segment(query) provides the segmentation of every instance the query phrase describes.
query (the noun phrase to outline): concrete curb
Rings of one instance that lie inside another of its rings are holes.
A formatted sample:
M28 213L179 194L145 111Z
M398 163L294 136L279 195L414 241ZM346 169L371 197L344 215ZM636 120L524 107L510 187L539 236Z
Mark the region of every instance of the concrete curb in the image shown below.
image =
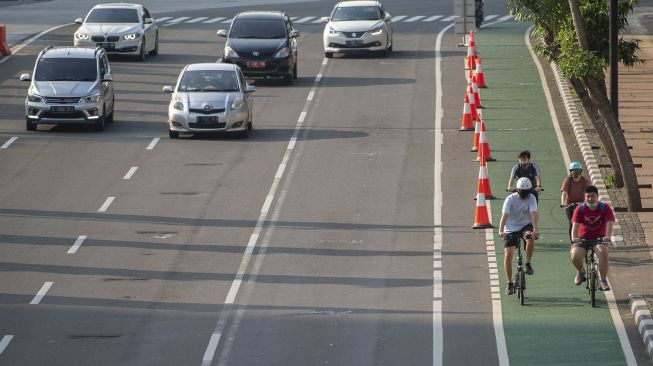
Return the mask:
M637 325L638 329L651 360L653 363L653 316L652 316L648 305L644 296L639 294L629 294L629 297L631 305L631 311L634 317L635 322Z

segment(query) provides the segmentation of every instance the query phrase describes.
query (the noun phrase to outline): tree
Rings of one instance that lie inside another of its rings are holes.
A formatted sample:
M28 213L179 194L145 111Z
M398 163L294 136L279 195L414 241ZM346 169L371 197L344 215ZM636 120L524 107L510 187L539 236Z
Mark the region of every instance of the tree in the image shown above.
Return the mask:
M509 0L508 7L511 14L516 16L516 20L526 20L535 25L534 35L539 39L535 47L536 52L559 66L563 74L570 82L597 131L613 168L618 187L624 187L628 206L631 211L641 210L641 200L634 165L618 120L609 102L605 80L605 72L609 64L609 6L607 0ZM619 39L618 58L625 66L631 66L644 61L637 57L638 41ZM632 10L637 0L618 0L619 30L624 29L627 24L626 16Z

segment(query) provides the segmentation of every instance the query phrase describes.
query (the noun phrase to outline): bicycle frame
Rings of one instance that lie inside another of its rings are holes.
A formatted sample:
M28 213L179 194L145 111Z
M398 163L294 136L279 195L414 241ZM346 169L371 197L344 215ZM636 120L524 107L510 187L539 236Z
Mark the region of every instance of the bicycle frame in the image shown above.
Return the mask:
M526 239L523 235L519 235L519 238L517 246L517 268L515 276L515 289L519 300L521 305L524 305L526 284L526 278L524 268L523 258L522 251L522 244L525 251L526 243Z
M597 257L594 249L597 245L602 243L602 239L593 240L589 240L581 239L581 244L589 244L589 249L586 250L585 257L585 263L587 270L588 275L586 288L589 293L592 307L596 307L596 291L598 287L598 280L599 276L598 263Z

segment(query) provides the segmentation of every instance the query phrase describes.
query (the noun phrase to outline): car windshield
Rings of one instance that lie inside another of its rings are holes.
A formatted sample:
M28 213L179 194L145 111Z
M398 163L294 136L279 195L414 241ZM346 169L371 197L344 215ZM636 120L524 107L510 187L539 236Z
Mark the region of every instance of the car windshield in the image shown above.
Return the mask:
M40 81L84 81L91 82L97 80L97 71L96 60L91 58L41 58L38 62L33 80Z
M344 21L367 20L381 20L381 14L379 8L375 6L345 6L343 7L339 7L335 10L331 20L334 21Z
M86 19L86 23L140 23L138 12L136 9L114 8L103 8L99 9L93 9Z
M192 70L184 73L179 83L177 90L183 92L236 92L240 90L239 87L236 74L234 71L222 70Z
M237 19L232 25L229 36L231 38L265 38L263 39L286 38L285 22L281 19Z

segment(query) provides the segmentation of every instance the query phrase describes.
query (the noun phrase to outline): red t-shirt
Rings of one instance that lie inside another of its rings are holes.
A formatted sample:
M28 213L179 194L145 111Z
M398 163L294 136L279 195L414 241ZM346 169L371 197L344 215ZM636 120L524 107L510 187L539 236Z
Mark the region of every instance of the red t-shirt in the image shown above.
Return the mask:
M588 240L592 240L605 237L606 231L606 226L607 222L615 220L612 208L607 203L602 203L603 207L602 211L600 208L601 203L593 210L588 207L584 203L576 207L572 218L572 222L580 224L579 231L579 237ZM586 206L582 209L580 208Z

